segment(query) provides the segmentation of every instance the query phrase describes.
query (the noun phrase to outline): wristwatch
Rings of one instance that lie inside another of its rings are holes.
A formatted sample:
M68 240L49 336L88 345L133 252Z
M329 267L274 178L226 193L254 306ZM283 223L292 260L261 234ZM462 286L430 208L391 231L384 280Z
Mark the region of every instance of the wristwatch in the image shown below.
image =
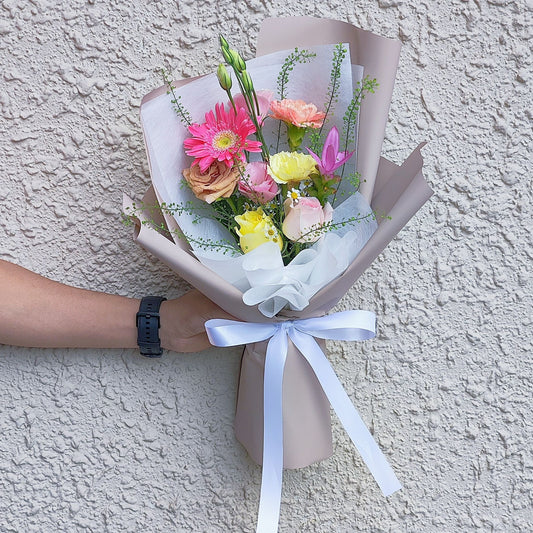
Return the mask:
M138 334L137 341L141 355L152 358L157 358L162 356L162 350L159 336L160 320L160 316L159 311L161 303L167 299L163 297L151 296L143 297L140 304L139 311L136 316L136 321Z

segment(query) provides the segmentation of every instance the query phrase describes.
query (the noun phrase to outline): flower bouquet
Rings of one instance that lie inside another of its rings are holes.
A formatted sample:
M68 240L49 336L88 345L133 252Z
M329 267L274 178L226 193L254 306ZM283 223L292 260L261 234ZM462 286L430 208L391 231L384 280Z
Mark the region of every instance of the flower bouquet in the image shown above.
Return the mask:
M399 54L399 43L339 22L304 17L287 19L268 19L262 24L256 58L247 62L221 38L223 60L216 74L175 83L166 77L166 86L149 94L142 102L141 115L153 186L144 199L143 207L158 204L161 212L140 208L125 197L124 211L137 219L135 239L241 322L214 320L205 325L212 343L219 346L246 344L242 359L235 427L237 437L263 469L258 531L276 531L279 515L282 469L302 467L332 454L330 403L386 496L401 487L399 482L356 411L324 355L324 339L365 340L375 335L375 317L371 312L351 311L325 316L432 193L421 175L422 159L418 148L401 167L379 158Z

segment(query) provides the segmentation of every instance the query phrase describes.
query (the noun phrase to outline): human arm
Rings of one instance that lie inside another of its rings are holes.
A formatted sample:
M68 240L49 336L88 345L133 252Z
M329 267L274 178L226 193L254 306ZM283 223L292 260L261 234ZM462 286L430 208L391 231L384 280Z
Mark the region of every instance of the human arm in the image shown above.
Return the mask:
M0 344L33 347L108 348L137 348L136 314L140 303L138 299L75 288L50 280L14 264L0 260ZM161 328L159 332L163 348L181 352L194 352L202 350L210 346L203 326L205 321L211 318L232 318L198 291L193 290L179 298L163 302L160 311Z

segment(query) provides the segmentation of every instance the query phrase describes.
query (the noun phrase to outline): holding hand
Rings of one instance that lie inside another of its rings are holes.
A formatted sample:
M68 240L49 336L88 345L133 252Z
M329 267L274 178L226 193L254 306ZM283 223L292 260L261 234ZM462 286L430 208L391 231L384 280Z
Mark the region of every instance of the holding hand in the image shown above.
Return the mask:
M162 302L160 310L161 327L159 333L162 347L176 352L198 352L211 346L207 337L204 327L205 322L210 319L217 318L235 319L219 307L197 290L192 290L179 298Z

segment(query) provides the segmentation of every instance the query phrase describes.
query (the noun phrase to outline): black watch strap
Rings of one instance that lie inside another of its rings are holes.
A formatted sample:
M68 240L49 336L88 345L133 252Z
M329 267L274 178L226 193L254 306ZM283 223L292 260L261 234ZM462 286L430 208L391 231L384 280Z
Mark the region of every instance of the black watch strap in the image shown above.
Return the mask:
M139 311L136 316L137 329L138 333L137 341L141 355L152 358L161 357L162 353L161 345L159 336L160 320L159 310L162 302L166 300L166 298L154 296L148 296L141 299Z

